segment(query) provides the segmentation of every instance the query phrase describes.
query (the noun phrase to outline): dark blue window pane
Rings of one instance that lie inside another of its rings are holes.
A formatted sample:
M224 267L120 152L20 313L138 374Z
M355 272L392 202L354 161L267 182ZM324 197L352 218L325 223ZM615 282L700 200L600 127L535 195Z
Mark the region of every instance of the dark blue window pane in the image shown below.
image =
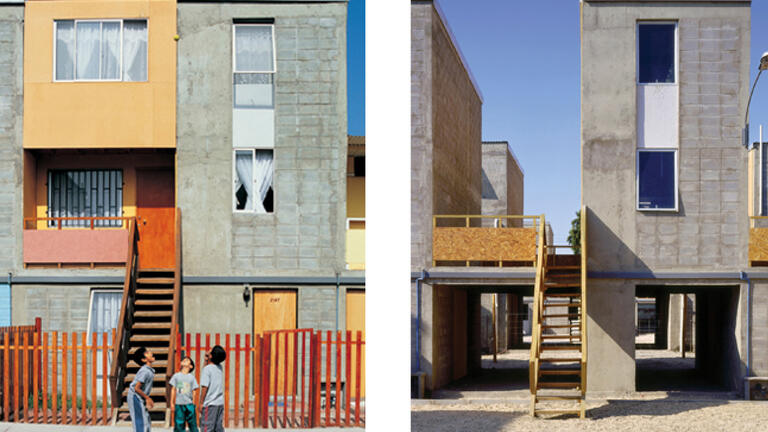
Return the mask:
M645 151L639 153L639 208L644 209L674 209L675 205L675 175L674 152Z
M675 24L646 24L644 25L639 25L638 35L639 41L639 83L675 83Z

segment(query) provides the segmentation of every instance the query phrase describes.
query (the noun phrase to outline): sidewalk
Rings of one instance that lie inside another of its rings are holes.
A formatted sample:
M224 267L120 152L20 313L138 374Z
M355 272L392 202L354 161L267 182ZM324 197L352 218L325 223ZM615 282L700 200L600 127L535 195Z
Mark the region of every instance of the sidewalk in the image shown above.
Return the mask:
M130 426L89 426L55 425L31 424L4 423L0 422L0 432L44 432L48 431L52 432L56 431L73 432L86 432L131 431ZM335 427L331 428L303 429L285 429L292 431L326 431L330 432L353 431L363 432L365 428L342 428ZM171 432L173 428L157 428L153 427L151 431L164 432ZM252 431L262 431L266 429L228 429L226 430L247 432Z

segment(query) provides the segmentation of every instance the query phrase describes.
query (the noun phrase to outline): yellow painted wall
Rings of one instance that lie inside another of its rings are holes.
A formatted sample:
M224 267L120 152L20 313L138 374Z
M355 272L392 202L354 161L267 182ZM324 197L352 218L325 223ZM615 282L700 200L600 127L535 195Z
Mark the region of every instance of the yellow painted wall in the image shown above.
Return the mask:
M365 218L365 177L347 177L347 218Z
M36 178L31 183L25 177L25 184L36 184L34 200L29 200L35 203L35 213L38 218L47 218L47 177L49 169L123 169L123 216L128 217L136 216L136 170L144 168L167 167L172 167L174 163L174 155L122 154L118 157L106 155L45 154L37 156L37 163ZM36 229L48 229L45 221L39 221Z
M27 0L25 8L24 43L24 148L70 148L175 147L176 75L176 0ZM148 18L148 82L53 82L53 69L54 20L65 19Z
M365 270L365 222L358 222L352 221L346 235L346 261L348 269L353 270ZM365 177L347 177L347 218L365 218Z

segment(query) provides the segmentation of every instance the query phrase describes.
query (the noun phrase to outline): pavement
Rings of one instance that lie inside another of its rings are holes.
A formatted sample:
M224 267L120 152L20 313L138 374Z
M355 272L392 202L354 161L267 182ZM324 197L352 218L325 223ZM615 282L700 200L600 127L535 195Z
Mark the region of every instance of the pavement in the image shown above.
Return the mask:
M7 423L0 422L0 432L52 432L56 431L71 432L97 432L120 431L131 431L131 426L82 426L60 425L27 424ZM335 428L299 429L290 429L293 431L317 431L342 432L357 431L361 432L365 430L364 428ZM152 432L171 432L173 428L157 428L153 427ZM245 432L252 431L262 431L265 429L229 429L232 430Z

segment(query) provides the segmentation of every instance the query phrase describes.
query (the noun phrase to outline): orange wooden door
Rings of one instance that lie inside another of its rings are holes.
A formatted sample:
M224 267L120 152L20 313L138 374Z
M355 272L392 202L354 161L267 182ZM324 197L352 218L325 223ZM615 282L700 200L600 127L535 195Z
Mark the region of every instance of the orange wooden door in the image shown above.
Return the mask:
M290 290L255 290L253 297L254 325L254 334L258 335L268 331L296 329L296 291ZM296 352L292 333L272 334L270 344L270 353L272 368L270 374L270 394L275 394L275 384L277 385L277 395L283 395L287 384L288 394L291 394L296 384L294 366L294 358ZM275 374L277 374L277 382L275 383ZM286 336L288 341L286 351ZM284 383L287 375L288 382Z
M139 268L173 268L175 264L175 196L174 171L170 169L148 169L146 170L137 170L137 219L139 234L138 250L139 251Z
M357 339L357 331L361 331L363 336L363 340L365 340L365 290L347 290L346 295L346 329L352 331L353 337L353 341ZM365 397L365 345L362 346L361 353L361 382L360 386L361 392L361 397ZM354 391L356 384L356 370L353 368L352 373L350 387L350 394L354 396ZM356 350L352 350L352 364L357 365Z

